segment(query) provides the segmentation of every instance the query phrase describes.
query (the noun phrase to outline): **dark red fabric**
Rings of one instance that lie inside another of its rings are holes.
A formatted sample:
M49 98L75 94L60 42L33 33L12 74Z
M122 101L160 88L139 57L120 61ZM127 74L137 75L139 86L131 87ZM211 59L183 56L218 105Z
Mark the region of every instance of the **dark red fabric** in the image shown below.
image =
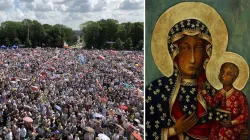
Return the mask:
M194 136L200 138L204 138L204 137L208 138L213 124L212 122L208 123L207 123L196 125L187 132L189 135ZM179 104L178 100L175 100L175 102L172 108L172 110L171 114L176 120L176 121L182 117L183 116L182 111ZM205 73L202 73L197 80L197 88L198 94L200 91L200 85L207 80L206 79ZM200 102L198 102L197 107L197 117L200 118L202 117L202 114L206 113L206 111L203 107ZM175 140L177 138L178 140L178 137L173 137L169 140Z

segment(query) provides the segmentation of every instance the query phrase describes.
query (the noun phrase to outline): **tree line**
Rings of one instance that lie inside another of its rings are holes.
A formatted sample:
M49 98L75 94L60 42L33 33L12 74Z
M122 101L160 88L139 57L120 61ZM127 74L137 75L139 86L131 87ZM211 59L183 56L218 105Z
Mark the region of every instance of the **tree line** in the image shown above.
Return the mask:
M84 41L87 49L88 48L104 49L129 50L142 50L143 46L144 26L143 22L137 22L133 23L129 22L124 23L120 23L116 20L112 19L106 19L108 20L101 19L103 20L95 21L89 21L84 23L80 25L80 27L84 34Z
M42 24L35 20L25 19L17 22L13 21L6 21L1 23L0 30L0 45L10 46L23 44L26 47L37 47L35 46L44 47L63 47L64 41L66 41L69 46L76 44L78 38L75 32L71 28L64 25L56 24L57 25ZM142 50L143 44L144 26L143 22L137 22L133 23L129 22L124 23L120 23L116 20L112 19L103 20L103 19L98 21L89 21L81 24L80 27L82 33L81 37L84 42L85 46L84 47L88 49L101 49L132 50Z
M69 45L73 44L76 40L76 38L72 29L63 25L57 24L56 25L42 24L39 22L35 20L24 19L24 20L20 22L10 21L6 21L2 23L1 22L0 31L0 44L2 45L9 46L23 44L27 47L34 47L38 46L43 47L41 46L47 47L45 46L54 47L63 47L63 44L65 40Z

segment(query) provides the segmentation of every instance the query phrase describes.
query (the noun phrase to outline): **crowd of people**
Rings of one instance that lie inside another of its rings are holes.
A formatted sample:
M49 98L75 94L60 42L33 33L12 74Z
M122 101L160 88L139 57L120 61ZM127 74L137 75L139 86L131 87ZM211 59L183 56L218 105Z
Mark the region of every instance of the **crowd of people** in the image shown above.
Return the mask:
M22 140L27 139L31 140L40 139L52 139L85 140L94 140L98 139L103 140L137 139L142 140L144 128L143 125L143 84L143 51L122 51L100 50L69 49L55 48L21 48L19 49L0 49L0 138L8 140Z

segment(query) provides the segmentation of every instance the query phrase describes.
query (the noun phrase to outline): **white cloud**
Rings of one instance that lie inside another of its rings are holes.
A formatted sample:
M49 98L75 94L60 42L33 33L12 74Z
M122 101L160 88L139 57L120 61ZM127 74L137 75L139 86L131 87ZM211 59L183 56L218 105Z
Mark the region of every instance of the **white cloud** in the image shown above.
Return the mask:
M36 12L35 15L38 20L41 19L47 19L48 17L46 13L42 12Z
M32 2L36 0L34 0L19 0L22 2Z
M93 11L101 11L105 9L108 3L106 2L108 1L98 0L97 1L93 3L92 8Z
M5 10L6 10L10 9L14 7L14 0L0 0L0 11Z
M144 6L143 0L122 0L124 1L118 0L0 0L0 22L3 22L7 20L20 21L26 18L33 20L37 20L43 24L52 24L50 25L59 24L63 24L74 29L79 29L79 25L85 22L90 20L95 21L102 19L106 19L111 18L118 20L120 22L132 22L143 21L144 17L144 12L142 4Z
M45 12L49 11L53 11L54 7L54 6L52 2L48 2L44 3L36 3L35 8L34 10L37 11L41 11ZM45 0L42 1L45 2Z
M143 9L144 5L144 1L142 0L123 0L123 2L119 5L119 9L126 10L132 10Z

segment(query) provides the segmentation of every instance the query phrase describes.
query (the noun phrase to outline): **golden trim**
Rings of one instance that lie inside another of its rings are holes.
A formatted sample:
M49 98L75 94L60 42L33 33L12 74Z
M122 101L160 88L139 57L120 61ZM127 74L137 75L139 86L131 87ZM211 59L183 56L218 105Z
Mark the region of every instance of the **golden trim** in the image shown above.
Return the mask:
M212 43L212 39L209 35L202 33L198 35L198 37L203 39L209 42L210 43Z
M174 86L174 88L170 96L169 101L169 105L170 115L173 121L176 122L176 119L171 115L172 111L172 108L176 99L178 93L180 88L180 77L178 74L176 82Z
M216 58L220 57L221 53L226 51L228 40L228 34L226 26L223 20L219 14L211 7L206 4L199 2L182 2L170 8L163 13L160 17L155 25L154 30L152 34L151 47L152 55L155 63L158 68L164 75L168 77L172 75L174 70L173 65L173 61L169 53L168 47L165 46L168 44L168 34L171 28L177 23L183 20L188 19L196 19L200 21L205 24L208 28L211 34L212 41L213 47L212 57ZM187 11L189 12L182 12Z
M207 64L206 71L206 75L207 79L212 86L217 89L217 90L222 89L223 86L221 82L219 81L218 76L220 72L220 68L223 63L228 62L234 63L234 64L238 66L239 70L239 74L237 78L233 84L235 89L240 90L242 90L245 86L248 80L249 76L249 67L245 59L241 56L235 53L231 52L225 52L221 54L221 58L219 58L215 60L210 59L209 63Z
M172 58L173 61L174 59L178 54L179 52L179 47L175 44L171 44L171 46L175 46L177 49L170 54Z
M176 41L180 39L184 36L183 32L179 32L181 33L178 33L174 35L171 37L171 42L170 40L171 44Z
M209 43L206 47L206 52L208 55L210 59L212 51L211 53L210 50L208 49L210 49L212 45L210 44Z
M167 130L170 128L162 128L161 131L161 140L168 140L169 131Z
M227 92L223 89L225 91L226 99L228 99L232 94L235 90L233 87L232 89L231 89Z
M178 40L182 38L184 35L188 35L192 36L199 35L197 36L209 42L210 43L212 43L212 38L208 35L204 33L201 33L200 29L198 28L193 29L191 28L186 28L182 29L182 32L177 33L171 37L171 43L173 43Z
M164 140L164 129L162 127L161 132L161 140Z
M207 113L207 107L206 102L201 94L201 93L200 91L197 95L197 100L201 103L202 107L206 110L205 111L202 115L202 117L206 115Z
M197 80L195 79L184 79L181 81L181 85L184 86L196 86L197 84Z

